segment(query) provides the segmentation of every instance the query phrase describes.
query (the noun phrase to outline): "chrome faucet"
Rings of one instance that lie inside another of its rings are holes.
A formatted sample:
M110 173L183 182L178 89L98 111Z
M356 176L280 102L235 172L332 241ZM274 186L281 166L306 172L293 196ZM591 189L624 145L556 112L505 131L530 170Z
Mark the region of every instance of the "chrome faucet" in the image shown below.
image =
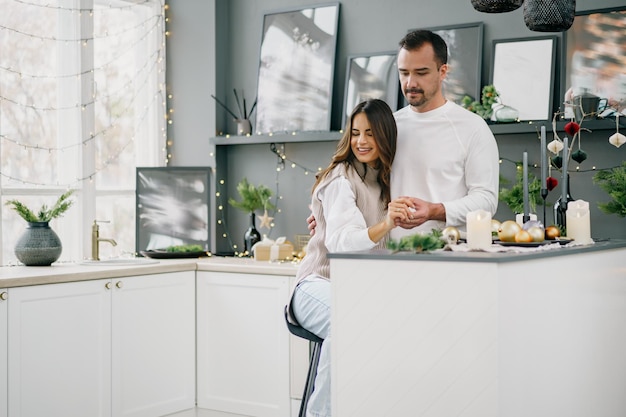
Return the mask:
M112 246L116 246L117 242L114 239L102 238L99 237L99 225L96 223L108 223L108 221L100 221L94 220L92 227L92 260L99 260L99 242L108 242L112 244Z

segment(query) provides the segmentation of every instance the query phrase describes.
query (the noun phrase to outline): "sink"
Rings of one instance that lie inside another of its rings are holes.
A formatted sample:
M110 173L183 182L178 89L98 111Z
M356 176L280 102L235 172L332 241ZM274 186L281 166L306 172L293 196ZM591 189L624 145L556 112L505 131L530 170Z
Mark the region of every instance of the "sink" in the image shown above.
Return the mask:
M110 265L114 266L135 265L142 265L155 264L160 262L158 260L141 258L110 258L112 259L96 260L85 260L79 263L82 265L101 266Z

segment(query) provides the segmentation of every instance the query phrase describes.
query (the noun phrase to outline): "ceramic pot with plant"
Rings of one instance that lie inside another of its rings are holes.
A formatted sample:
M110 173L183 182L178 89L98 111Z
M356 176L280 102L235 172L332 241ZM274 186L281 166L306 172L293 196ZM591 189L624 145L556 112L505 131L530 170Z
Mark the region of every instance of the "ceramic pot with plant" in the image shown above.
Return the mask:
M73 203L69 198L75 190L69 190L60 196L51 208L44 204L37 213L34 212L18 200L10 200L5 203L12 208L28 223L27 228L18 240L15 247L15 254L18 260L27 266L49 266L60 257L62 250L62 244L57 234L50 228L49 223L52 219L59 217L69 209Z

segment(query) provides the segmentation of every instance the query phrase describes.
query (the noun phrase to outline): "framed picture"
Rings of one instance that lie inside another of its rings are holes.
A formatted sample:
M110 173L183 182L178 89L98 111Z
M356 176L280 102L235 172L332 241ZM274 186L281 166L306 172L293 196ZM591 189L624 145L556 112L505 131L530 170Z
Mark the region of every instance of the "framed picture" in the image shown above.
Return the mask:
M588 11L576 15L572 27L566 32L565 41L565 57L564 74L562 86L562 100L566 93L570 89L573 96L587 92L608 100L611 105L623 108L626 104L626 8Z
M270 13L264 15L257 88L256 129L258 133L304 131L329 131L330 127L333 79L336 49L339 3L335 3L300 9Z
M346 82L344 96L343 108L342 127L346 125L349 115L357 104L369 98L375 98L384 100L394 112L398 107L398 98L399 84L397 66L397 52L392 52L383 52L364 55L356 55L348 57L346 72Z
M446 78L443 83L443 93L446 99L460 104L464 96L469 96L473 99L480 100L481 90L483 31L483 22L427 28L441 36L448 45L448 64L449 70Z
M209 251L210 233L209 199L211 167L137 167L136 172L136 252L149 250L164 249L169 246L193 244L201 245L205 251Z
M516 39L493 40L493 61L491 82L499 93L501 103L514 108L519 111L519 119L524 121L545 120L551 120L553 113L553 102L556 65L556 54L557 36L551 36Z

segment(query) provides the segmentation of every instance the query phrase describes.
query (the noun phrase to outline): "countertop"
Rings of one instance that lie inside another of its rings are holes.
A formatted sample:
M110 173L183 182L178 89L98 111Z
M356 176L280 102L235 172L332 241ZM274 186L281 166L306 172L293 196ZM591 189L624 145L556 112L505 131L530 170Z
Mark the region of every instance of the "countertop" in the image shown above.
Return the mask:
M47 267L8 266L0 268L0 288L5 288L100 279L105 279L185 271L209 271L236 272L271 275L295 276L298 265L286 262L278 263L271 263L267 261L258 261L248 258L240 258L212 256L205 258L175 259L160 259L156 262L147 264L117 265L108 264L98 265L86 265L79 263L55 263Z
M597 241L593 244L572 246L565 245L548 248L533 248L526 252L497 252L469 251L438 251L426 253L400 252L393 252L389 250L383 250L356 252L332 253L327 256L332 259L370 259L413 261L480 262L497 263L516 262L533 259L564 256L593 252L626 248L626 240L611 240ZM514 250L512 245L510 250Z

